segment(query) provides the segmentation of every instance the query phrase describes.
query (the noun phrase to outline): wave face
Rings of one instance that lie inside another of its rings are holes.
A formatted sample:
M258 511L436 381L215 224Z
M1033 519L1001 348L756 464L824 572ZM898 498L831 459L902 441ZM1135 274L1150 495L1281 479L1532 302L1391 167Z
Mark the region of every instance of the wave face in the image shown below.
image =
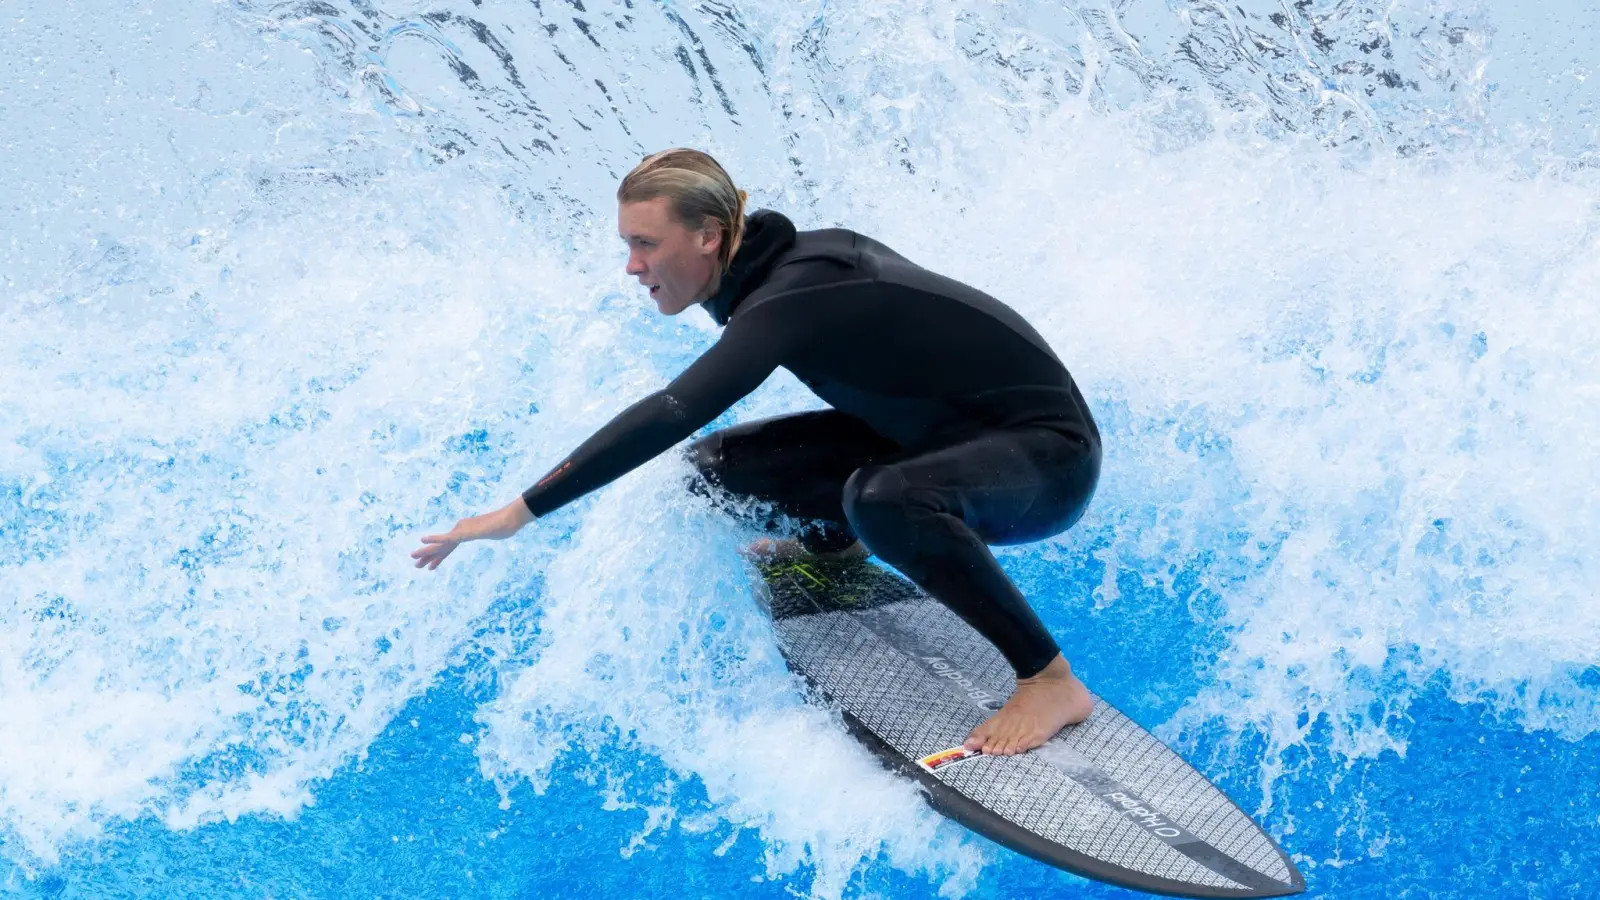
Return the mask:
M670 453L504 544L468 545L431 574L409 567L419 537L506 502L611 416L670 378L716 338L700 314L663 321L626 275L614 224L616 181L648 152L681 144L713 152L752 198L808 227L847 226L1014 305L1049 339L1088 395L1106 440L1106 469L1092 510L1071 533L1002 555L1090 685L1180 747L1292 848L1315 890L1482 894L1511 880L1544 897L1573 891L1592 866L1600 801L1566 795L1600 775L1600 568L1591 448L1600 442L1599 333L1599 16L1584 4L1080 2L344 2L142 5L12 0L0 62L0 279L0 712L11 736L0 750L0 866L21 896L143 891L177 871L213 896L241 892L240 867L291 893L337 896L357 886L318 875L329 859L376 879L404 874L433 894L572 889L564 874L517 872L500 859L591 860L584 877L682 889L681 858L709 893L952 896L1081 883L992 848L929 812L909 784L882 771L784 671L734 548L746 537L683 494ZM785 374L716 424L815 405Z

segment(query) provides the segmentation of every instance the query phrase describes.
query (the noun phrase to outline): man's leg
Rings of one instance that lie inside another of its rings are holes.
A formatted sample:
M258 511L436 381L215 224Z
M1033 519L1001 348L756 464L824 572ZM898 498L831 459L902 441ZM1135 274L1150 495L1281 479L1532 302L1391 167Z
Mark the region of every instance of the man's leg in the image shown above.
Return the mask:
M1062 727L1088 717L1091 701L1032 608L999 566L986 543L1018 543L1041 539L1071 527L1086 508L1098 477L1100 451L1047 429L1030 428L985 433L946 447L862 467L845 483L843 506L850 525L876 556L898 569L989 639L1009 660L1018 676L1018 690L1003 709L973 732L967 743L990 752L1013 753L1039 745Z
M898 445L872 431L861 420L835 410L819 410L759 420L716 431L692 443L686 452L699 473L690 490L742 505L752 502L770 507L772 515L751 515L755 510L741 510L760 527L774 530L783 516L802 523L799 542L808 551L820 553L839 552L856 543L856 535L847 522L841 500L843 485L855 470L898 451Z

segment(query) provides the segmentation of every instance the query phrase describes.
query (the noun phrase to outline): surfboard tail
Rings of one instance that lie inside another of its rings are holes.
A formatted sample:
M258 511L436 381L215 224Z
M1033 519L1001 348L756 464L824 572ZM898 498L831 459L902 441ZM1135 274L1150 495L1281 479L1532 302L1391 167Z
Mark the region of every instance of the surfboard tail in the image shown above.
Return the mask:
M1128 867L1113 853L1098 855L1078 851L1025 828L936 777L938 770L954 763L936 764L930 772L922 760L910 761L849 712L841 709L842 718L853 736L892 768L918 780L925 789L926 799L936 810L978 834L1025 856L1088 878L1131 889L1169 896L1203 898L1264 898L1296 895L1306 891L1305 879L1286 853L1251 821L1250 826L1277 856L1272 875L1254 868L1197 839L1176 849L1210 874L1189 871L1189 878L1176 878Z

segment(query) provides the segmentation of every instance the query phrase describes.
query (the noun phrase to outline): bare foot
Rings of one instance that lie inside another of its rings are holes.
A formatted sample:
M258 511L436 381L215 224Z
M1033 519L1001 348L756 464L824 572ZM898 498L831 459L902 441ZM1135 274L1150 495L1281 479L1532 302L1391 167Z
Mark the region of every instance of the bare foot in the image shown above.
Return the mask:
M1000 710L973 730L963 744L969 749L981 749L985 754L1012 755L1038 747L1055 735L1061 728L1084 721L1092 711L1093 701L1086 688L1073 673L1064 657L1058 654L1039 674L1018 681L1016 691Z
M759 539L744 549L745 555L763 563L782 563L805 559L812 559L834 561L849 561L862 559L869 555L863 543L858 540L851 545L839 551L815 553L807 551L794 539L775 540L771 539Z

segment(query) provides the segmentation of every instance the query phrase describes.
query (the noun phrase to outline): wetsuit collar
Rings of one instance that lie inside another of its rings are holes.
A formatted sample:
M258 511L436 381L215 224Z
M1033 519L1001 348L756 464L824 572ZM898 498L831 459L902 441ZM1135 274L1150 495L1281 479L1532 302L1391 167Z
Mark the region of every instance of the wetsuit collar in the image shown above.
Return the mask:
M762 283L781 253L793 245L796 238L796 228L787 217L776 211L761 209L747 216L744 234L729 271L722 277L717 292L701 304L719 325L726 325L740 301Z

